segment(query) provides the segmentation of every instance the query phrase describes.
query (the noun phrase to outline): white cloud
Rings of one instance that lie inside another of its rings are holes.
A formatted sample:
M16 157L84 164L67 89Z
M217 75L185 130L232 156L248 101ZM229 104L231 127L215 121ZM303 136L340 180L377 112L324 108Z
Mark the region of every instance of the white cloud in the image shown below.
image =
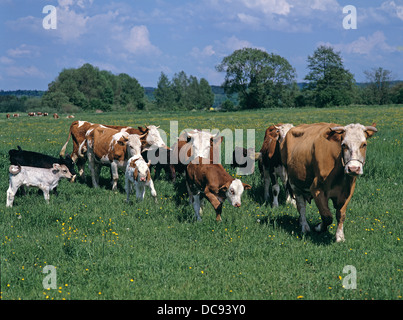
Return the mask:
M289 4L290 3L285 0L241 0L242 3L248 8L257 10L262 12L266 14L272 13L282 15L288 15L293 5Z
M25 44L21 44L20 46L14 49L11 49L7 50L7 54L11 57L13 58L30 57L35 57L39 56L39 48L35 46Z
M45 74L36 67L34 66L25 67L21 66L11 66L6 68L6 72L8 76L13 77L28 77L45 78Z
M381 6L381 9L393 16L395 16L399 18L401 20L403 20L403 4L396 4L395 1L385 1L387 2L383 2Z
M350 43L344 44L335 44L325 43L325 45L329 45L333 46L336 50L351 54L355 54L364 55L370 57L376 57L380 53L384 53L393 52L397 50L397 49L387 44L385 34L381 31L377 31L367 37L360 37L356 40Z
M192 48L191 54L194 58L198 59L202 59L208 57L210 57L216 54L215 50L214 50L212 45L208 45L201 50L199 48L195 47Z
M130 53L135 54L160 54L160 50L152 44L149 38L149 33L148 29L144 24L139 26L135 26L131 29L128 37L124 41L124 46Z

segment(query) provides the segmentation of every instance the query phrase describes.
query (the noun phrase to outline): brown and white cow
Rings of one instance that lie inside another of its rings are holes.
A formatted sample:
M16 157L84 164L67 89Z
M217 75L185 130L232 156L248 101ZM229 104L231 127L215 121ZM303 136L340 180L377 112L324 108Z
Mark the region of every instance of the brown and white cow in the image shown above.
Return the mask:
M314 124L303 124L290 129L283 143L281 150L282 161L288 172L288 181L293 193L296 197L297 207L300 214L300 222L303 233L311 231L305 217L306 209L306 201L310 202L313 198L319 210L322 222L316 226L315 231L325 231L332 222L332 214L327 203L331 199L336 211L336 216L338 224L336 234L336 242L345 241L343 229L347 206L354 192L357 177L363 173L363 167L365 163L366 155L367 140L377 131L374 124L370 126L364 126L360 124L351 124L344 126L332 123L316 123Z
M287 133L293 126L292 124L279 124L273 125L266 129L265 135L258 161L258 165L264 181L264 197L265 201L269 201L269 193L270 185L272 188L272 194L273 196L272 207L278 207L278 196L280 192L280 187L278 180L280 177L285 187L287 180L287 174L281 160L280 145L284 139ZM286 190L287 203L292 203L292 200L289 194L288 190Z
M134 155L140 155L141 151L141 145L140 136L136 134L129 134L115 129L99 126L93 130L89 131L86 138L87 144L87 150L88 164L91 174L93 187L97 188L99 185L99 177L101 166L106 165L110 166L112 177L112 190L117 189L118 173L118 169L126 170L127 160Z
M201 207L201 196L207 198L214 208L216 212L216 220L221 221L222 206L226 198L235 207L239 208L241 205L241 196L245 189L251 189L250 185L243 183L239 179L235 179L225 170L221 164L208 163L210 159L202 159L198 157L188 164L186 168L186 182L190 197L195 213L197 220L201 221L200 213Z
M220 145L224 138L217 133L215 135L208 132L195 129L190 131L186 131L179 136L177 142L172 147L172 152L170 158L172 171L174 176L178 173L185 173L186 167L189 163L199 157L208 163L220 163Z

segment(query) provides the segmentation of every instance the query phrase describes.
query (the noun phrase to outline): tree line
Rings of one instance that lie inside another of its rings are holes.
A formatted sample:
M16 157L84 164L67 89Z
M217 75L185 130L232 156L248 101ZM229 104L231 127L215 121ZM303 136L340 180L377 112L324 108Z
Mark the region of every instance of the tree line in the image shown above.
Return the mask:
M115 75L108 71L100 70L88 63L78 68L63 69L44 93L40 91L18 90L12 94L0 90L0 112L29 111L61 112L68 113L99 110L106 111L165 110L206 110L213 106L222 111L246 109L314 106L318 108L353 104L380 105L392 103L403 104L403 81L394 81L392 72L381 67L364 71L367 80L365 84L359 85L355 82L354 75L345 68L341 54L329 46L319 46L307 59L308 74L304 78L304 83L297 84L295 68L284 57L255 48L243 48L222 59L221 63L216 66L216 70L225 74L221 87L211 86L206 79L188 75L183 71L176 73L171 79L162 71L154 90L145 90L135 78L123 73Z

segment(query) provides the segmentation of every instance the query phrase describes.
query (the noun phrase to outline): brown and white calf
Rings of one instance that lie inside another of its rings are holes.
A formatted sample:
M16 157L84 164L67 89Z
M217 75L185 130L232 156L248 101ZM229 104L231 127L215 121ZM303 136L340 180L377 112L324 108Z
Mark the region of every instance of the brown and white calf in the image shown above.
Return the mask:
M146 163L141 155L135 155L128 160L125 173L125 188L127 197L125 202L129 202L130 194L132 189L132 185L134 185L136 190L136 198L141 201L144 199L145 191L146 186L150 188L151 194L154 198L155 202L157 202L157 195L150 172L150 166L151 162Z
M136 134L129 134L115 129L107 128L100 126L88 132L86 140L87 142L87 150L88 164L91 174L93 187L97 188L99 185L99 177L101 166L105 165L110 166L112 177L112 190L117 189L118 173L118 169L126 169L127 160L134 155L140 155L141 151L141 144L140 137Z
M321 217L321 223L316 226L315 231L325 231L332 222L333 218L328 203L331 199L336 212L336 217L338 224L336 234L336 242L345 241L343 226L345 219L347 206L353 195L357 177L362 174L366 158L367 139L373 136L377 131L374 124L370 126L364 126L360 124L351 124L344 126L332 123L301 124L291 129L286 136L281 151L282 161L287 170L289 184L296 198L297 208L300 214L300 222L303 233L309 232L310 228L306 220L306 201L310 202L313 198L319 210Z
M186 172L186 182L197 220L201 221L200 213L201 205L201 196L207 198L214 208L216 212L216 220L221 221L222 206L226 198L234 207L241 207L241 196L245 189L251 189L250 185L243 183L239 179L235 179L225 170L221 164L215 164L205 163L207 159L202 159L199 157L187 165Z
M287 133L293 126L292 124L280 124L276 125L272 125L266 129L265 135L259 158L258 163L264 182L264 200L269 202L270 194L269 190L271 185L273 198L272 205L274 207L278 207L278 196L280 192L280 186L277 180L281 179L284 186L286 186L287 178L287 174L281 160L280 146ZM292 203L292 200L287 189L286 190L287 203Z
M175 177L176 172L185 173L186 167L188 163L199 157L208 163L220 163L220 145L224 138L218 133L214 135L209 132L194 129L196 130L185 132L179 136L178 141L172 146L172 150L170 158L172 171Z
M9 166L9 187L7 191L6 207L12 207L15 195L18 189L23 185L30 187L31 186L37 187L43 191L44 197L46 202L49 203L49 192L57 187L61 178L71 179L72 175L66 165L61 165L54 162L52 168L41 168L25 166L13 165Z

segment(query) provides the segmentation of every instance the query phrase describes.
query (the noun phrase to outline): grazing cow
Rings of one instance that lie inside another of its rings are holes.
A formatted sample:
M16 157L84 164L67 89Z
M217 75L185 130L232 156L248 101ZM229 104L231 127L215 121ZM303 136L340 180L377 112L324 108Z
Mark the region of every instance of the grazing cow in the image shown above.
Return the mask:
M52 168L39 168L35 167L11 165L9 168L9 187L7 191L6 207L12 207L15 195L20 186L24 185L37 187L43 191L44 197L46 202L49 203L49 192L57 187L57 186L61 178L71 179L72 175L67 167L67 166L54 163Z
M346 209L355 189L356 178L362 174L366 156L367 139L371 137L377 130L374 123L371 127L358 124L351 124L344 126L332 123L317 123L315 124L304 124L290 129L283 143L281 150L282 161L288 172L288 181L292 191L296 198L297 208L300 214L300 222L303 233L311 231L305 217L306 201L310 202L313 198L319 210L322 222L314 229L318 231L325 231L332 222L332 214L327 203L331 199L336 210L337 225L336 242L344 241L343 223L345 219Z
M157 202L157 195L150 172L150 166L151 162L146 163L146 161L139 155L135 155L128 160L125 173L125 188L127 196L126 202L129 202L130 195L133 183L136 189L136 198L141 201L144 199L145 191L145 187L147 186L151 189L151 194L154 198L155 202Z
M269 202L270 194L269 190L271 185L273 198L272 205L274 207L278 207L278 196L280 192L280 186L278 182L279 177L282 181L284 186L286 186L287 178L287 174L281 160L280 145L284 139L287 133L293 126L292 124L280 124L276 125L272 125L266 129L265 135L259 158L258 165L264 180L264 200ZM286 191L287 202L291 203L292 201L287 188Z
M60 116L56 113L54 113L53 116L54 119L58 119L59 117Z
M112 190L117 189L118 173L118 169L126 169L127 160L134 155L140 155L141 151L141 137L136 134L130 134L114 129L100 126L92 130L88 131L86 140L87 142L87 151L88 163L92 178L93 187L97 188L99 185L99 176L101 165L108 165L111 167L112 181Z
M57 163L61 165L65 165L73 176L73 181L76 174L74 167L74 164L70 156L68 154L65 158L61 157L58 158L43 154L31 151L22 150L20 146L17 146L18 150L14 149L9 150L9 157L11 165L36 167L43 168L52 168L54 163Z
M45 112L44 111L43 116L48 116L48 114L49 113Z
M13 117L20 117L20 114L16 113L17 114L13 114Z
M6 114L6 118L9 119L10 119L10 114Z
M42 116L44 114L41 112L37 112L36 115L38 116Z
M34 112L30 112L29 111L28 116L32 117L36 115Z
M198 221L201 221L200 214L201 205L200 198L201 194L210 201L216 212L216 220L221 221L222 206L226 198L235 207L241 207L241 197L244 189L251 189L250 185L243 183L238 179L234 179L231 175L227 173L221 164L211 164L199 157L187 165L186 172L186 181L187 187L190 193L189 195L195 211L195 215Z

